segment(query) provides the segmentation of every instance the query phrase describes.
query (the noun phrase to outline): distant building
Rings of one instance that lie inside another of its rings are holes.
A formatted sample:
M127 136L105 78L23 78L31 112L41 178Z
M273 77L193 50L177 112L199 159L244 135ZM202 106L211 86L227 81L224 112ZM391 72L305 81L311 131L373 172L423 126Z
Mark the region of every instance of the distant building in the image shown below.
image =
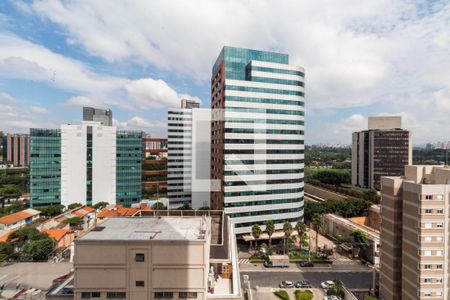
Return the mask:
M168 162L167 195L171 208L177 208L185 204L190 205L192 208L197 209L203 206L210 206L210 181L211 121L211 110L198 108L193 101L184 100L183 108L170 108L168 111Z
M112 113L111 109L99 109L91 107L83 107L83 121L92 121L99 122L104 126L112 126Z
M194 108L200 108L200 102L199 102L195 100L186 99L182 99L181 102L181 108L191 109Z
M103 201L111 203L119 203L127 207L141 200L141 186L142 132L116 130L115 126L103 126L99 122L87 121L79 125L62 125L60 129L31 129L31 147L30 182L31 206L43 206L51 204L62 204L66 206L73 203L79 203L92 205Z
M234 221L237 233L249 233L253 224L263 225L268 220L273 220L277 230L282 229L284 221L288 221L293 224L303 219L304 195L304 111L305 73L304 68L290 64L288 54L224 46L212 68L211 89L212 126L211 131L211 177L215 189L211 193L211 208L216 209L223 209Z
M73 294L75 300L90 298L149 299L208 299L225 300L242 299L236 243L233 228L227 217L220 215L181 217L170 216L154 217L123 217L111 218L102 223L83 236L75 240L75 248ZM58 294L61 288L50 293ZM220 226L212 226L212 220Z
M3 139L3 143L4 159L6 162L10 162L14 166L28 166L30 158L30 138L29 134L6 134Z
M450 250L448 234L449 230L450 196L450 167L415 165L413 166L405 166L405 176L382 177L381 198L381 233L380 292L383 300L414 299L449 299L449 264Z
M403 176L404 166L412 163L412 143L411 134L409 131L401 129L401 117L392 116L386 117L369 117L368 130L353 133L352 138L352 185L364 188L380 189L380 180L381 176Z
M156 138L147 136L143 138L143 149L142 172L142 183L143 195L148 194L146 195L152 196L151 194L155 195L158 197L160 193L167 193L167 160L168 150L167 146L168 140L163 138Z
M4 216L0 218L0 229L3 230L8 231L18 229L36 220L40 217L40 211L38 211L30 208L25 210L14 213Z

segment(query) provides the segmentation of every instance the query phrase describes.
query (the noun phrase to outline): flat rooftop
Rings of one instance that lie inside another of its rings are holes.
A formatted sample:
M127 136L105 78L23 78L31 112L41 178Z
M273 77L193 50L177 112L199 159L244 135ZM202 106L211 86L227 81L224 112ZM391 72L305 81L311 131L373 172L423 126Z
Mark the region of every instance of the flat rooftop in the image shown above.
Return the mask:
M117 217L111 218L98 225L89 232L77 240L88 241L92 240L99 241L137 241L160 240L204 240L210 237L211 223L211 218L206 216L202 217L198 216L190 217L170 217L163 216L161 217Z

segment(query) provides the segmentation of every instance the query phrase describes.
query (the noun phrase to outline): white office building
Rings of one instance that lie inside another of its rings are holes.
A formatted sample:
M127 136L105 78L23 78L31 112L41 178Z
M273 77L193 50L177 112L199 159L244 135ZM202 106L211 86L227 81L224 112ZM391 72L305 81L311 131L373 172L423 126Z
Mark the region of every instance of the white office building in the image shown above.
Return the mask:
M210 206L210 178L211 110L199 108L199 104L195 105L192 100L188 101L182 101L182 108L172 108L168 110L168 165L167 188L167 194L171 208L177 208L186 204L195 209L206 206Z

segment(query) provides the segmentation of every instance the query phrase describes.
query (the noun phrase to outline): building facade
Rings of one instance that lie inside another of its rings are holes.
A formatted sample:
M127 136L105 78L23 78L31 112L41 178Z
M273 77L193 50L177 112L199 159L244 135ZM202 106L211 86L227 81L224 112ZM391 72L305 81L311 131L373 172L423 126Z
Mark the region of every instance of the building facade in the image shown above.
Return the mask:
M404 171L404 166L412 163L412 143L411 134L409 131L401 129L401 117L369 117L369 130L358 132L354 132L352 136L352 185L364 188L372 188L380 191L380 180L381 176L402 176Z
M30 159L30 138L29 134L6 134L3 139L4 155L4 160L10 163L14 166L28 166Z
M92 121L99 122L104 126L112 126L112 113L111 109L99 109L91 107L83 107L83 121Z
M202 109L194 105L194 101L182 100L182 108L168 109L168 161L167 194L171 208L176 208L184 205L188 205L195 209L209 205L210 193L210 164L211 134L211 111L208 109Z
M303 217L304 137L304 68L290 65L288 54L229 47L224 47L216 61L212 71L211 86L212 125L211 132L211 175L213 190L211 194L211 206L215 209L223 209L235 221L237 233L250 232L251 226L256 223L263 225L266 220L273 220L277 229L281 229L285 220L295 222Z
M156 138L148 136L143 138L143 150L142 173L142 186L144 198L150 198L156 196L157 199L161 195L167 195L167 157L168 153L167 143L167 139L163 138Z
M449 259L450 241L448 232L450 227L449 219L450 207L450 168L441 166L405 166L405 175L401 177L382 177L381 198L381 239L380 292L383 300L444 299L449 299L450 295Z
M79 125L62 125L60 130L44 129L31 129L31 154L30 177L31 206L43 206L53 204L62 204L66 206L72 203L79 203L93 205L99 202L119 203L128 206L141 200L141 171L142 149L142 132L118 131L112 126L103 126L100 122L86 121Z
M206 216L178 217L122 217L110 218L80 238L75 240L73 295L75 300L90 298L105 299L114 298L138 300L143 299L241 299L241 294L235 238L232 227L226 219L222 219L224 231L212 234L211 217ZM213 238L218 235L223 242L220 246Z

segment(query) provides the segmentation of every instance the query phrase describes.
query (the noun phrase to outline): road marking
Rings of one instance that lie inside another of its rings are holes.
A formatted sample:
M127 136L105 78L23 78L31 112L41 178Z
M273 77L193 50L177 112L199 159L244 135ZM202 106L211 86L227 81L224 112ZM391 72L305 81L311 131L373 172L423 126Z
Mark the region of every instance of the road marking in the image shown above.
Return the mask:
M251 264L250 259L248 258L243 258L239 259L239 264Z

